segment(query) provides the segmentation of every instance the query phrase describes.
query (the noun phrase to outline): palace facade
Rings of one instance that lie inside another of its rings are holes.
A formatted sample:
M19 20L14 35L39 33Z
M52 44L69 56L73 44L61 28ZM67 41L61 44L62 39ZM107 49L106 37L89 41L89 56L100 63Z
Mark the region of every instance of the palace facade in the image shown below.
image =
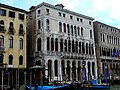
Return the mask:
M28 57L29 59L29 66L38 65L42 66L46 69L45 74L49 79L49 81L53 80L64 81L80 81L85 80L85 73L87 78L88 79L97 78L97 67L95 49L94 35L93 26L93 18L65 9L63 5L62 4L52 5L44 2L36 6L32 6L28 15L28 21L27 19L28 28L27 26L28 32L28 44L29 50L28 48L28 53L30 53ZM86 69L86 72L84 72L84 69Z
M120 64L120 29L114 27L103 23L98 21L95 21L94 24L94 34L95 38L96 50L97 62L98 66L97 64L98 68L98 74L101 75L105 76L106 74L105 69L107 69L108 73L109 76L113 76L115 77L120 75L120 66L119 68Z

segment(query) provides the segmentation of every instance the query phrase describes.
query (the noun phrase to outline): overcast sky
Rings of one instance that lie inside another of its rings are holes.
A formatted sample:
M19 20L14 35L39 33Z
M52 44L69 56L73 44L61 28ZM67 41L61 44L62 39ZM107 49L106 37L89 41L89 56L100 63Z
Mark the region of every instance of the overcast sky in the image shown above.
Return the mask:
M20 8L27 10L29 10L29 9L32 5L36 5L35 6L43 2L49 3L55 5L60 3L64 5L66 9L79 13L85 15L95 18L95 20L99 21L104 23L115 27L120 28L120 7L119 3L120 5L120 0L0 0L0 4L1 3L9 5Z

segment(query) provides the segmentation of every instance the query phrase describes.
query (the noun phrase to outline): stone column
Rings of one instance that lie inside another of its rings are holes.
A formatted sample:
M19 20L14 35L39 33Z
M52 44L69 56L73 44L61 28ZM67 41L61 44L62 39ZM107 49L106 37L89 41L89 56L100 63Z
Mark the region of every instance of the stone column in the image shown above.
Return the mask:
M54 82L54 77L55 75L54 70L55 72L54 67L54 59L52 62L52 79Z
M58 80L63 79L61 78L62 74L61 63L61 60L58 60Z
M76 81L78 81L78 72L77 74L78 71L78 67L76 63Z
M86 59L86 75L87 81L88 79L88 64L87 63L88 63Z
M72 80L72 62L70 60L70 80Z
M93 76L92 69L92 62L90 62L90 72L91 70L90 75Z

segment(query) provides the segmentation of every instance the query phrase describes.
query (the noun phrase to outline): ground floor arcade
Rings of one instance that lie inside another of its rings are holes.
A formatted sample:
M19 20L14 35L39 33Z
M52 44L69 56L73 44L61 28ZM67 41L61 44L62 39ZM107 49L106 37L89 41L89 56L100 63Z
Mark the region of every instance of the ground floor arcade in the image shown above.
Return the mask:
M86 77L88 81L89 80L92 79L97 78L97 66L95 60L70 60L62 59L64 60L59 59L61 60L53 59L49 59L45 61L46 64L45 68L48 70L45 71L45 75L48 77L49 81L71 81L69 82L76 81L84 81ZM41 60L37 60L36 63L37 64L41 63Z

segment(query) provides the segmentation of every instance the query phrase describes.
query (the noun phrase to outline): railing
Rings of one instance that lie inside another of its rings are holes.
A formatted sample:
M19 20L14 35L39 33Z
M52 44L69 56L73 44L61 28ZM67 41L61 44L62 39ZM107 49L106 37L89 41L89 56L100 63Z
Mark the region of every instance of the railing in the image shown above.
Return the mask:
M0 26L0 32L5 33L6 31L4 26Z
M37 51L34 53L34 57L42 57L42 53L43 55L42 51Z
M23 29L19 29L19 35L22 35L22 37L25 33Z
M14 35L15 31L13 27L11 27L10 29L9 27L9 32L7 33Z

